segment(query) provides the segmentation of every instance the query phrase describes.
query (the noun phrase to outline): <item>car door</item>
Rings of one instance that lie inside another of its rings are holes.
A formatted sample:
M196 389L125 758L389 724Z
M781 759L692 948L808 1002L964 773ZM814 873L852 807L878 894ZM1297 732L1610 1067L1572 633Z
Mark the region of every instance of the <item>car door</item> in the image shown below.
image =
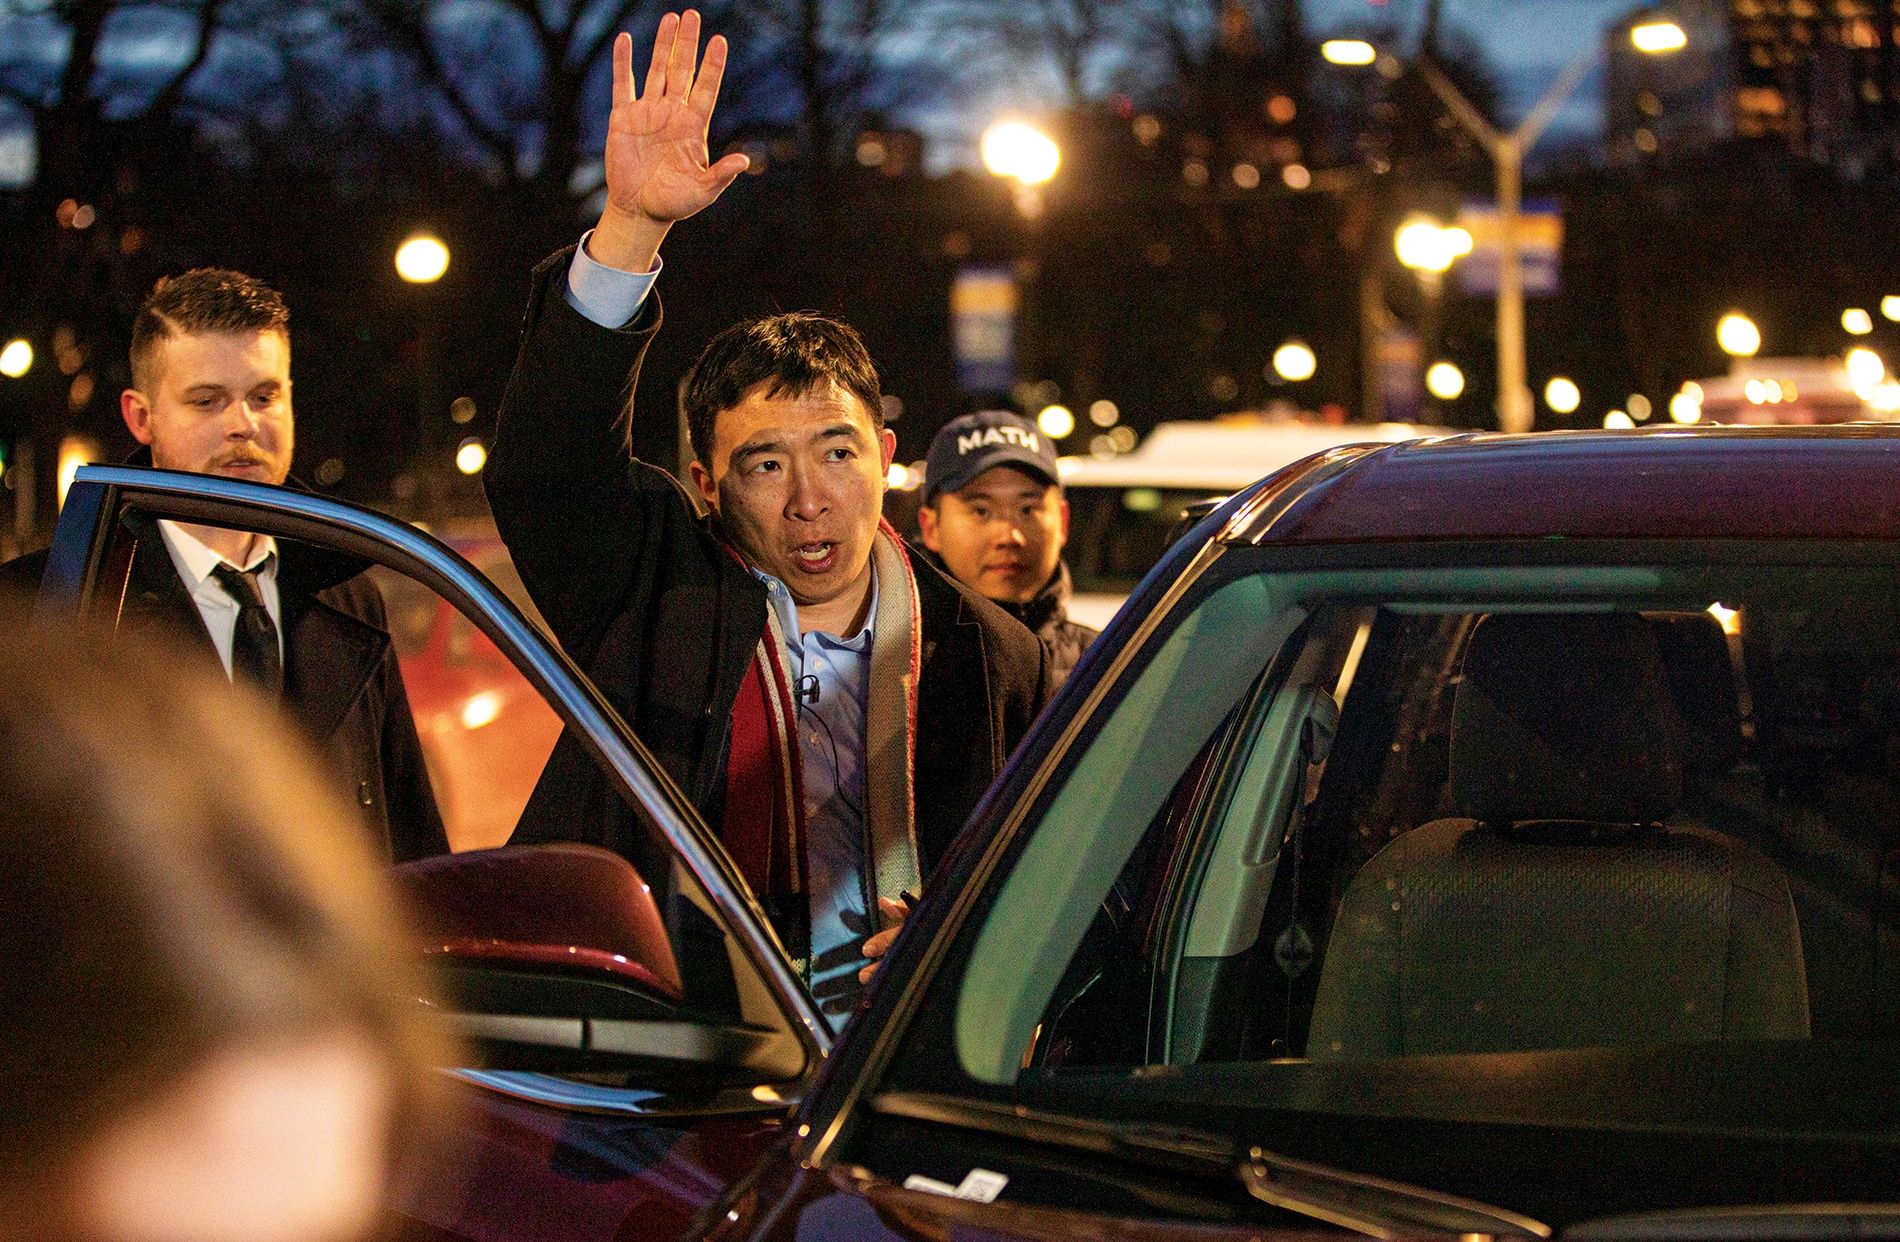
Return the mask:
M284 556L334 558L376 573L386 595L419 592L421 614L445 608L507 661L512 693L524 688L585 747L652 836L661 865L645 878L607 852L572 844L470 850L397 868L416 910L419 948L439 954L445 1006L468 1051L438 1143L400 1177L390 1205L395 1231L408 1236L502 1242L672 1236L756 1160L830 1048L831 1035L726 852L601 693L501 590L446 545L415 527L330 498L213 477L143 469L86 467L68 493L40 591L39 616L118 628L125 617L134 556L165 519L271 534ZM499 717L493 670L460 722L474 728ZM514 760L537 765L546 757L546 726L535 726L536 744Z

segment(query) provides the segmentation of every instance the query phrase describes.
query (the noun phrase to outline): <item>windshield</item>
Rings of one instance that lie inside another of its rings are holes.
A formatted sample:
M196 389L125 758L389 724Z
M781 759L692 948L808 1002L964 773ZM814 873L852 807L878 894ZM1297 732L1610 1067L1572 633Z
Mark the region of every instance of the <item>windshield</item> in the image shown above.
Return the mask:
M1711 1203L1888 1197L1900 1093L1900 693L1900 602L1887 549L1811 549L1793 557L1786 547L1671 548L1622 563L1238 571L1267 553L1228 553L1221 584L1180 608L1147 647L1048 795L975 935L958 991L953 1044L963 1074L1044 1106L1227 1129L1243 1141L1469 1196L1558 1222ZM1554 1182L1529 1171L1589 1158L1611 1183ZM1659 1159L1684 1172L1672 1182L1616 1163Z

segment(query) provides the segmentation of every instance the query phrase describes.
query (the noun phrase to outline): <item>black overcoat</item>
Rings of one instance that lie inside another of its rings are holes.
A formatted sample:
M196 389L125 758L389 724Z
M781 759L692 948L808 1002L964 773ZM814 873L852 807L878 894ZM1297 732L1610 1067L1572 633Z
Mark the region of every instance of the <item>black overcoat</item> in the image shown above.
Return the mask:
M767 591L721 544L673 475L632 457L623 422L645 349L660 324L659 300L653 294L633 324L621 330L602 329L573 310L564 297L571 248L536 268L519 354L504 397L484 482L500 533L530 594L568 653L582 666L707 821L719 826L731 708L766 627ZM915 796L920 868L927 876L1042 707L1051 683L1046 653L1033 634L992 604L950 580L912 549L922 614L922 663L919 677ZM576 840L613 848L662 885L665 859L573 738L562 736L512 841Z
M290 716L328 759L346 797L357 807L394 862L449 852L449 845L424 761L380 593L355 559L279 540L277 580L285 655L284 703ZM136 541L119 625L129 631L154 636L223 673L215 645L156 528L148 528ZM28 595L37 592L49 554L43 550L0 566L0 585Z

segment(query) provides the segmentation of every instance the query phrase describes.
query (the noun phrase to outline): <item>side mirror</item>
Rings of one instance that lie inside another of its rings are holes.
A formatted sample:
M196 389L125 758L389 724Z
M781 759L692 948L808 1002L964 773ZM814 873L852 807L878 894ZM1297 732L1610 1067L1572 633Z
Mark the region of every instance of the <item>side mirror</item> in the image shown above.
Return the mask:
M680 971L651 889L627 860L605 849L579 844L550 844L475 851L408 862L395 868L421 951L436 965L450 1019L486 1069L630 1074L643 1085L717 1086L790 1077L802 1069L803 1055L781 1032L707 1018L685 1009Z

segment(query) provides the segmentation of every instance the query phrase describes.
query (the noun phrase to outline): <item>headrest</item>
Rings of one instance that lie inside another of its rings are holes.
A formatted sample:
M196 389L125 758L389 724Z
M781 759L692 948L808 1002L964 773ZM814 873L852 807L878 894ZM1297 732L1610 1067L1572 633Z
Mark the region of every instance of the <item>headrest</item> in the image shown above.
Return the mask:
M1718 621L1704 612L1654 615L1646 619L1657 642L1672 699L1685 726L1684 760L1688 768L1706 773L1722 773L1732 768L1745 749L1737 683L1727 637Z
M1636 614L1571 614L1567 615L1493 615L1481 619L1468 643L1453 711L1450 767L1453 796L1466 815L1497 826L1532 819L1626 824L1659 822L1672 811L1681 793L1682 724L1673 705L1653 634Z

